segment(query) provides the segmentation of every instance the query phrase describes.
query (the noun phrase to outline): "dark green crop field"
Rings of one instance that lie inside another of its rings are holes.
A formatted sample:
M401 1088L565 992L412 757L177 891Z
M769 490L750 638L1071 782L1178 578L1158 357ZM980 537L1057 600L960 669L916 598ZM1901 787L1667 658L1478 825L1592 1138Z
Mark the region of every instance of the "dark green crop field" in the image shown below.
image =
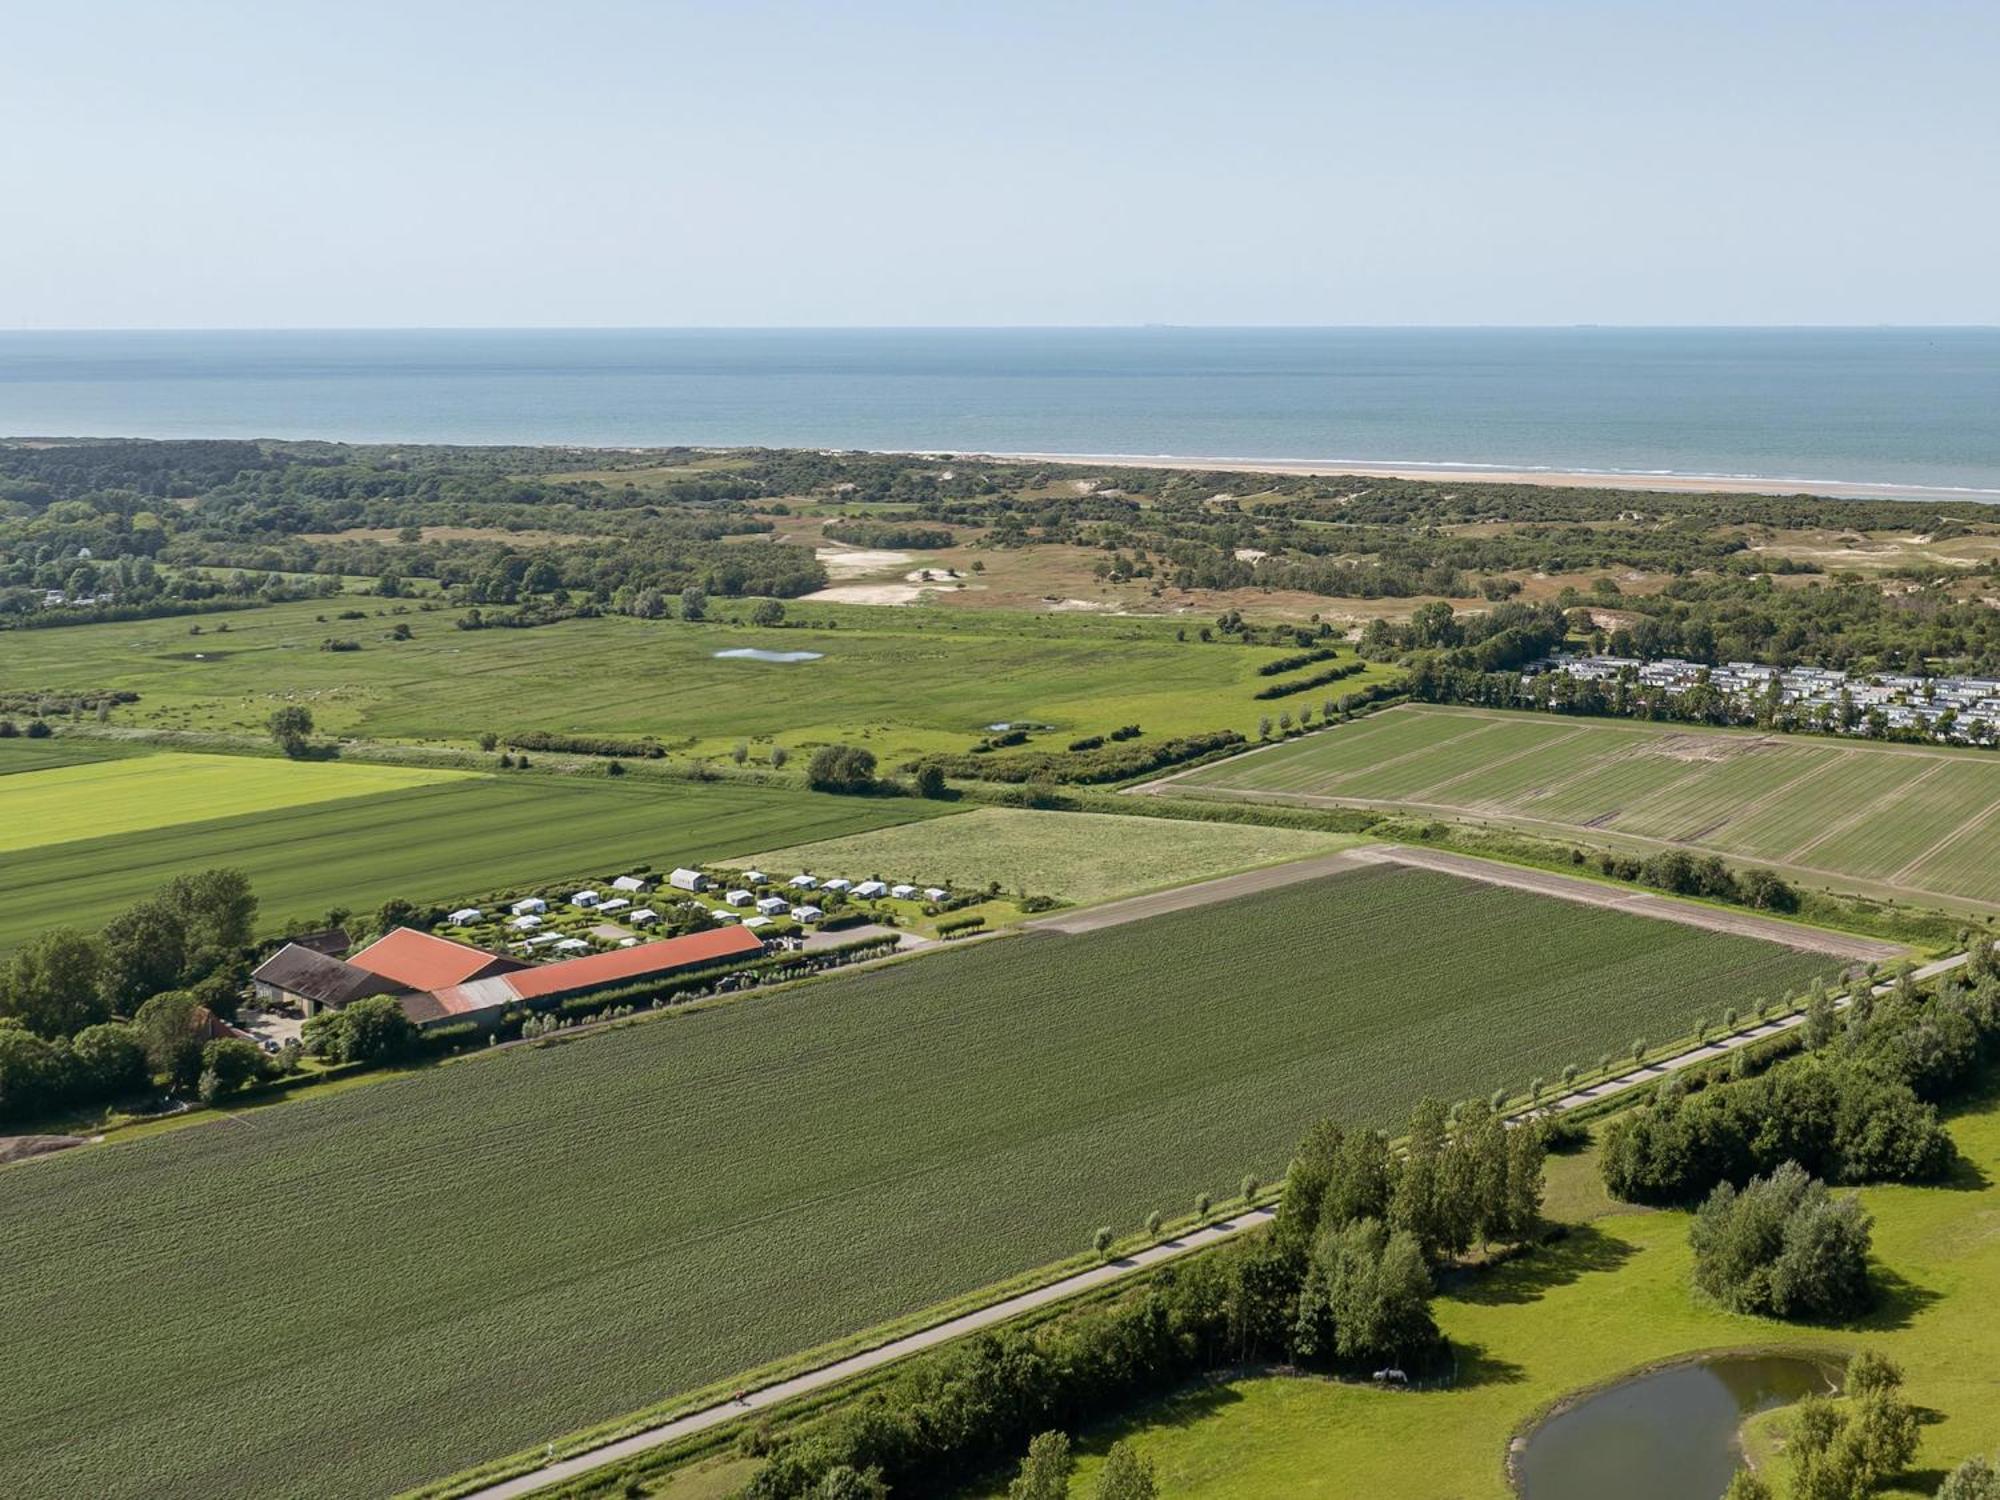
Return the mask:
M849 835L935 814L939 806L914 799L868 799L720 783L573 781L533 776L457 778L443 783L38 845L0 856L0 950L61 923L92 928L179 873L216 865L240 867L252 878L266 929L340 905L366 911L394 896L420 902L458 900L498 889L573 876L598 876L641 861L660 869L778 843ZM285 763L247 759L241 762L246 779L296 771ZM76 826L89 827L89 806L79 803ZM147 757L163 767L186 757ZM14 787L23 790L35 779L24 773Z
M1421 1092L1461 1095L1540 1074L1806 981L1821 965L1782 948L1421 872L1384 867L1084 935L1011 938L550 1048L512 1051L146 1141L76 1151L0 1171L0 1346L8 1351L8 1399L0 1405L0 1467L10 1496L371 1496L540 1441L1082 1249L1100 1223L1131 1229L1153 1208L1179 1213L1204 1189L1225 1196L1246 1169L1275 1176L1303 1125L1318 1113L1388 1124Z

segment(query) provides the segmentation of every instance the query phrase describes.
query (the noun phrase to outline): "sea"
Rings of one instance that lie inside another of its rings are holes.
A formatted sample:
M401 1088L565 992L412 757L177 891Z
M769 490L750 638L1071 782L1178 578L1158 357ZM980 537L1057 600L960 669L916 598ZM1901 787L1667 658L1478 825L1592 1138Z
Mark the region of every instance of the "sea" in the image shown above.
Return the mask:
M494 330L0 332L0 435L291 438L474 444L726 445L1253 460L1394 467L1701 477L2000 500L2000 329L1260 328L1141 327L1092 329Z

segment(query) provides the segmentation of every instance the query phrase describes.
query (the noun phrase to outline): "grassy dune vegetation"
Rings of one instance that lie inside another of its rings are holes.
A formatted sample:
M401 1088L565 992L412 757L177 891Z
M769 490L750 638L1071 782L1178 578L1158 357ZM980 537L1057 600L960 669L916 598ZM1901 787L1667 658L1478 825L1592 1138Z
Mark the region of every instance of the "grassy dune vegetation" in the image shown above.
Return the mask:
M441 902L572 875L600 876L642 861L662 869L780 838L843 834L937 814L941 806L912 799L866 799L721 783L569 781L533 775L510 778L416 772L430 784L218 817L199 816L209 798L168 809L191 820L19 849L0 861L0 949L61 923L92 927L177 874L216 865L238 866L251 876L266 931L339 905L366 911L389 897ZM364 785L384 768L214 757L247 784L292 773L355 776ZM74 788L73 826L80 835L90 829L93 803L83 788ZM210 758L156 755L105 764L120 770ZM70 773L52 771L0 779L0 809L16 786Z
M1514 822L1545 832L1564 829L1641 847L1685 846L1795 870L1811 883L1933 900L1975 902L2000 911L2000 756L1989 752L1871 744L1822 738L1412 705L1254 755L1200 769L1174 784L1188 793L1388 803Z
M1466 1361L1457 1387L1414 1396L1307 1378L1244 1378L1189 1391L1090 1439L1071 1494L1088 1496L1108 1444L1126 1436L1158 1465L1163 1491L1177 1500L1245 1500L1275 1494L1329 1500L1364 1494L1388 1500L1507 1500L1512 1494L1501 1467L1514 1428L1547 1403L1644 1365L1703 1350L1765 1345L1883 1352L1904 1366L1907 1397L1927 1413L1914 1474L1882 1494L1912 1500L1933 1495L1944 1471L1974 1452L1990 1452L2000 1423L2000 1396L1986 1342L1968 1329L1967 1315L1992 1306L2000 1284L2000 1097L1954 1120L1951 1130L1968 1164L1951 1187L1874 1187L1859 1194L1875 1219L1875 1258L1889 1295L1856 1330L1828 1330L1739 1316L1696 1303L1689 1293L1688 1215L1614 1207L1597 1184L1594 1155L1551 1162L1551 1212L1583 1223L1570 1237L1436 1302L1434 1311Z
M168 827L187 821L191 813L210 818L282 812L290 808L465 779L469 773L411 767L329 763L299 764L234 756L169 753L65 765L0 781L0 852L15 852L77 839L107 837Z
M718 601L707 624L603 616L530 629L457 630L457 608L404 615L414 639L388 642L388 617L339 622L333 613L352 599L269 606L228 615L226 632L190 641L185 621L157 620L42 633L31 658L0 665L0 692L56 682L138 691L142 701L116 710L115 723L256 733L278 701L305 701L323 732L380 739L470 741L483 731L549 730L657 737L675 749L717 755L741 741L775 741L793 749L842 738L866 743L885 759L969 748L992 722L1026 720L1055 726L1046 746L1134 722L1159 738L1226 727L1253 733L1259 716L1316 704L1324 693L1260 704L1251 695L1278 679L1258 677L1257 667L1287 654L1281 648L1177 639L1175 622L1102 617L870 609L795 600L786 607L796 626L768 630L730 623L750 616L749 601ZM715 658L714 652L744 647L823 653L820 660L787 664ZM330 653L317 648L331 634L361 641L362 650ZM1332 692L1354 691L1386 673L1373 669L1340 682Z
M1337 850L1361 842L1354 837L1311 831L1113 815L982 808L943 822L912 824L758 853L736 861L773 871L891 877L971 889L996 881L1007 892L1050 896L1076 903L1091 903Z
M150 1496L160 1477L209 1497L375 1495L642 1405L1083 1248L1093 1230L1230 1192L1245 1169L1277 1173L1304 1122L1321 1113L1386 1124L1424 1090L1455 1096L1540 1073L1806 980L1818 964L1781 948L1415 871L1381 868L1087 935L1013 938L556 1046L505 1053L143 1142L78 1151L0 1173L1 1341L13 1372L0 1423L0 1471L20 1496Z

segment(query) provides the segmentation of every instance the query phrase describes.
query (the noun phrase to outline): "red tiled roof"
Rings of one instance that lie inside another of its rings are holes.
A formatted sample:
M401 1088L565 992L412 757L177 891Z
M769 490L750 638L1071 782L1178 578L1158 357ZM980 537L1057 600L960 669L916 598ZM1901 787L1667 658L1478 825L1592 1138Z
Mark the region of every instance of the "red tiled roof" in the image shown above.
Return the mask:
M392 980L410 990L427 991L460 984L482 976L526 967L517 960L408 928L396 928L351 957L347 963Z
M508 975L508 985L523 1001L588 990L660 973L761 953L762 941L753 933L735 925L545 965Z

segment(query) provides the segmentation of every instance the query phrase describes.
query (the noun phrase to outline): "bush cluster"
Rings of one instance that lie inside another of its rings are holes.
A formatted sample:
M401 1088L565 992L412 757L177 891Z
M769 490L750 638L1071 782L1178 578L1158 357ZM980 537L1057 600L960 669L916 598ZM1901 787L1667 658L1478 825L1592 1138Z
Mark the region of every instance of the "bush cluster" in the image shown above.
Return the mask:
M1079 754L1043 752L989 761L967 756L946 757L938 763L951 775L1015 784L1038 782L1069 784L1096 784L1120 781L1199 758L1245 743L1245 737L1236 731L1218 730L1156 742L1145 746L1109 747Z
M1770 911L1795 912L1800 906L1798 891L1775 872L1758 867L1735 871L1715 855L1695 856L1674 849L1642 858L1606 852L1596 856L1596 866L1603 875L1678 894L1699 897Z
M1350 659L1302 678L1274 684L1258 691L1252 696L1259 701L1288 696L1318 688L1364 671L1366 663L1358 659Z
M633 740L540 730L510 732L501 742L513 749L639 759L662 759L666 753L664 747L652 740Z
M1953 984L1927 1002L1906 986L1880 1000L1859 993L1839 1025L1827 996L1814 994L1805 1029L1813 1052L1781 1061L1759 1077L1716 1083L1691 1096L1669 1091L1660 1101L1614 1120L1606 1134L1602 1160L1603 1181L1615 1197L1646 1203L1692 1203L1722 1183L1741 1184L1790 1162L1817 1176L1840 1183L1932 1181L1951 1171L1956 1151L1932 1104L1959 1091L2000 1045L2000 982L1984 975L1972 991Z
M1319 647L1295 654L1275 659L1260 666L1257 670L1259 676L1276 676L1320 661L1331 660L1339 654L1336 647Z
M1690 1231L1696 1287L1734 1312L1783 1318L1843 1318L1862 1310L1870 1299L1867 1266L1871 1223L1855 1196L1836 1197L1795 1162L1785 1162L1767 1177L1754 1177L1740 1193L1730 1182L1721 1183L1703 1204Z

